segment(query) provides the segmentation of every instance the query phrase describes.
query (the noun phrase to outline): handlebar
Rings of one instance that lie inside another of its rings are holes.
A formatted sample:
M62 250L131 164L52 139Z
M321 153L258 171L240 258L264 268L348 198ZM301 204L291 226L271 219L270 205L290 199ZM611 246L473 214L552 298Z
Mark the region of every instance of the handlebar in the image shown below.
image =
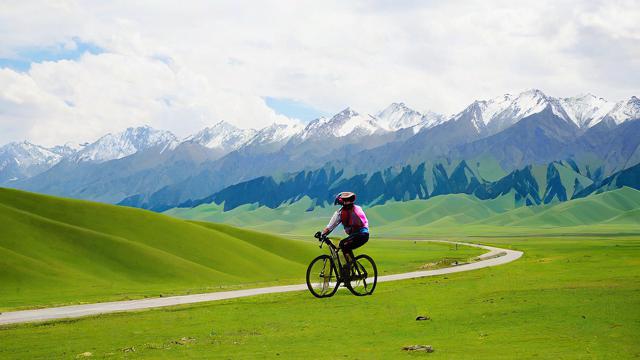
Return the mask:
M322 248L322 246L326 243L330 245L332 245L332 244L329 239L326 235L321 233L322 232L318 232L314 234L314 237L317 238L320 243L319 247Z

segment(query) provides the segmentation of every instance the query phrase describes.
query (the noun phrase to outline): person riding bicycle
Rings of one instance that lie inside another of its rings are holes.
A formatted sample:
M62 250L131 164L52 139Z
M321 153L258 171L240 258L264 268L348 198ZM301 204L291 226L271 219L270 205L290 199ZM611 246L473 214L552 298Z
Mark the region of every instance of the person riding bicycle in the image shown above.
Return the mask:
M354 259L353 250L362 246L369 240L369 236L368 221L364 212L361 207L355 204L356 194L352 192L341 192L336 197L334 201L334 205L341 205L341 208L334 213L325 229L321 233L321 235L329 235L341 222L345 231L348 236L339 242L339 246L343 253L347 262L344 269L348 269L348 265Z

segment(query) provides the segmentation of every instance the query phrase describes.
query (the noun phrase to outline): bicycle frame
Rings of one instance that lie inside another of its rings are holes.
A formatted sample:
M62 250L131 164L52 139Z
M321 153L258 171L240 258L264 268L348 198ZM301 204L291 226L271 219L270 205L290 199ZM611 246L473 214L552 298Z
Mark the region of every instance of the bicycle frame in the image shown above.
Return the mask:
M340 260L339 253L341 250L340 248L336 246L330 241L328 237L324 236L323 236L321 240L321 243L319 247L322 248L322 245L326 243L329 247L331 254L332 259L337 262L338 272L337 276L339 280L343 280L342 275L340 269L342 269L342 264Z

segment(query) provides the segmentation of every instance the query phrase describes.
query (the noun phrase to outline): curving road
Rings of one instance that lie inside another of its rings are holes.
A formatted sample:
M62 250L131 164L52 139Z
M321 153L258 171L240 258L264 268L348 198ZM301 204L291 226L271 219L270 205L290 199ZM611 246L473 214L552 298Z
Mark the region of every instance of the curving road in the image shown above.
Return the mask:
M44 321L58 319L82 317L92 315L170 306L229 299L266 294L307 290L306 283L297 285L278 286L250 289L198 294L157 298L99 303L9 312L0 314L0 325ZM447 268L412 272L382 276L378 277L379 282L402 280L447 274L472 270L499 265L511 262L521 257L523 252L475 244L437 240L419 240L422 241L443 242L475 247L490 251L478 257L479 261Z

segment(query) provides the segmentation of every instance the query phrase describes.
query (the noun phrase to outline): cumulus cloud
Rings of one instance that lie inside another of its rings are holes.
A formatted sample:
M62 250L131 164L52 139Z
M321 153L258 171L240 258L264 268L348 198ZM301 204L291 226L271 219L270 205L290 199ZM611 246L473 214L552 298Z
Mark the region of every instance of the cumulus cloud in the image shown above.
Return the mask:
M164 59L128 54L104 53L95 55L88 53L76 61L58 61L33 64L28 73L20 73L7 69L0 71L0 124L11 131L3 135L10 140L19 136L47 145L70 141L75 142L92 141L108 132L118 131L127 127L149 124L160 129L170 129L180 136L185 136L223 119L240 126L262 127L274 122L287 122L292 120L274 113L258 95L248 93L244 94L216 86L205 76L193 72Z
M291 99L332 114L349 105L362 112L374 112L394 101L403 101L416 108L452 114L474 100L537 87L554 96L569 96L588 91L615 101L640 93L640 29L638 1L559 1L515 2L457 1L453 2L389 1L320 2L312 1L195 1L179 4L174 2L76 1L59 0L38 2L3 2L0 7L0 58L15 58L25 49L64 46L73 48L75 41L88 42L104 50L101 54L87 54L76 59L33 63L27 72L0 69L0 143L25 138L48 145L69 141L91 141L101 134L144 123L173 131L182 137L222 118L241 127L260 127L273 122L292 121L276 113L264 103L266 97Z

